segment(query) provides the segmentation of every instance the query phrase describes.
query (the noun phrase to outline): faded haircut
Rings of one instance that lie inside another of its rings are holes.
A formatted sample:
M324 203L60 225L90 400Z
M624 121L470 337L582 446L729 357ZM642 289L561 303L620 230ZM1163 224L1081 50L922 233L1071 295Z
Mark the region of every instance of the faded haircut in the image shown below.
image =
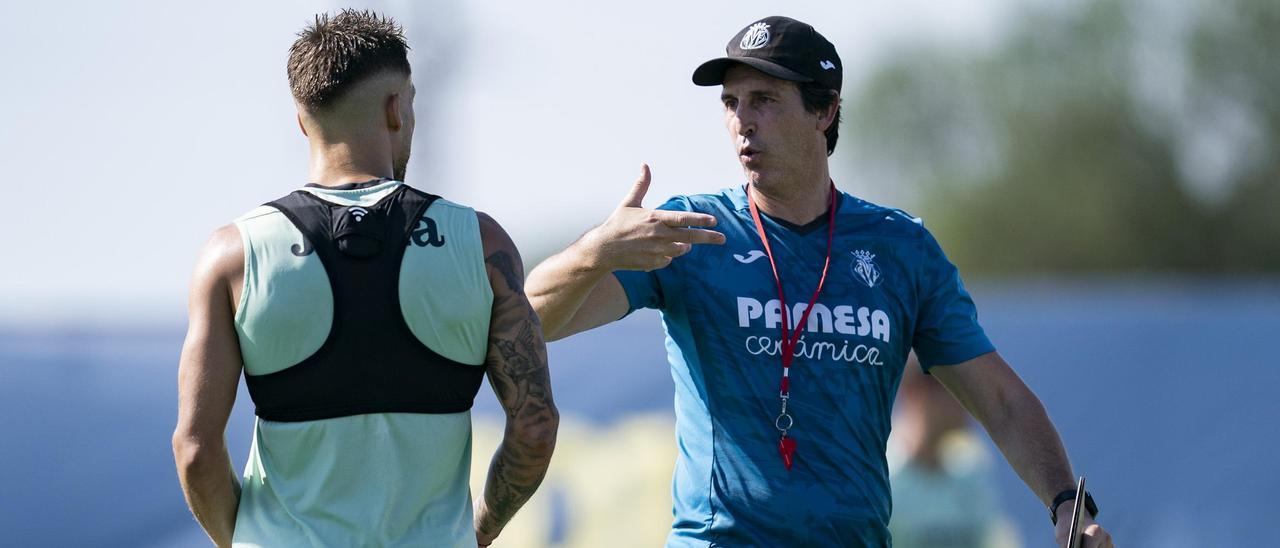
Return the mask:
M289 51L287 70L290 87L295 100L309 111L321 111L332 105L362 80L384 71L396 71L408 75L411 71L407 58L408 46L401 26L392 19L367 10L345 9L332 18L327 13L317 15L314 22L301 31Z

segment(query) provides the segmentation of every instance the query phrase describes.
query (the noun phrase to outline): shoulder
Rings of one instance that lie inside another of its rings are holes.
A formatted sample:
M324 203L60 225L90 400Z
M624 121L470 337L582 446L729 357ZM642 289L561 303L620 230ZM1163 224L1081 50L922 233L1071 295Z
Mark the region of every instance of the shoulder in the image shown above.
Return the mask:
M195 276L197 283L210 284L228 282L238 277L243 272L244 264L244 246L240 231L234 223L216 229L203 246L198 257Z
M497 290L501 287L493 280L502 279L507 289L517 292L523 291L524 268L522 259L516 246L507 233L496 220L484 212L476 212L476 216L479 223L484 255L484 262L489 272L492 287Z
M447 234L457 242L462 242L468 246L474 245L478 237L482 243L491 239L502 229L492 218L469 207L437 196L421 214L421 219L415 221L421 225L425 221L427 231L439 231L443 234Z
M484 212L476 211L475 215L478 221L480 234L485 256L490 257L498 253L506 253L519 259L519 253L513 241L503 227L491 216Z
M476 212L473 208L452 201L444 198L437 198L431 204L427 211L431 213L447 213L469 215L474 215L478 217L485 214Z
M729 214L738 209L746 209L745 194L741 188L729 187L714 193L704 193L673 196L656 209L679 211L687 211L721 216Z
M279 210L269 205L260 205L233 220L233 224L247 223L264 218L269 218L275 216L284 216Z
M864 231L878 236L918 241L932 238L922 219L904 210L871 202L843 192L841 196L840 215L851 220Z

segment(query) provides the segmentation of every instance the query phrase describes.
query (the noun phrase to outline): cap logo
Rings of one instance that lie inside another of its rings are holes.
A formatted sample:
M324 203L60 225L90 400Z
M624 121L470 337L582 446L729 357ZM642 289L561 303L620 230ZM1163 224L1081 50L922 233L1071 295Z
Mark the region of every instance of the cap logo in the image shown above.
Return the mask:
M829 60L824 60L820 62L821 69L822 68L825 70L830 70L835 68L835 64Z
M758 49L766 45L770 41L769 25L763 22L759 22L752 25L746 30L740 43L740 48L744 50Z

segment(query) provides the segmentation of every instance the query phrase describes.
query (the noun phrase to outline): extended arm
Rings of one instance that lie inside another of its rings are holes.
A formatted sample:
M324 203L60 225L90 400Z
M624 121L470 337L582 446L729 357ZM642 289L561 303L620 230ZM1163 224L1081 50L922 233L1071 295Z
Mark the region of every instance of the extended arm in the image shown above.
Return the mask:
M650 271L667 266L674 258L689 252L693 244L724 243L724 235L713 231L687 227L709 227L715 225L715 217L698 213L648 210L640 206L652 180L647 166L643 166L641 176L605 223L593 229L567 248L538 265L530 274L527 286L529 300L541 320L544 336L549 340L555 340L617 320L626 313L628 306L626 294L612 273L618 270Z
M612 322L622 317L627 311L628 303L625 291L610 270L600 266L593 259L595 248L593 235L589 233L566 249L542 262L530 272L527 285L528 299L542 322L543 335L550 342Z
M480 222L488 274L494 297L486 362L489 381L506 413L506 426L503 439L493 457L482 496L476 501L475 522L478 543L482 546L488 545L536 490L544 477L555 445L559 416L553 400L545 348L537 315L533 311L523 292L523 268L519 253L507 234L488 216L480 214Z
M225 445L224 430L235 400L242 362L233 322L232 281L238 281L242 270L243 250L239 234L232 225L216 232L202 252L194 275L189 301L189 326L179 363L179 406L178 421L172 441L177 472L189 507L199 523L217 546L230 546L239 502L240 486Z
M929 370L984 427L1021 479L1047 507L1056 493L1075 488L1072 469L1060 437L1039 399L997 352L991 352L960 364L933 367ZM1082 529L1090 538L1085 547L1112 547L1109 535L1086 514ZM1068 502L1058 507L1059 520L1055 531L1058 544L1065 546L1073 503Z

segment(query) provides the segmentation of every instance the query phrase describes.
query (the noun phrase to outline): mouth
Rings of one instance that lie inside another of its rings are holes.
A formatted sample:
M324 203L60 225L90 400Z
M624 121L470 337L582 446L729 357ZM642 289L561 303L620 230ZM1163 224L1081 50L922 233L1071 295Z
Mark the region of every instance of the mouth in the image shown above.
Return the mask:
M743 147L739 149L739 158L743 165L753 163L759 158L760 152L761 151L749 146L747 147Z

